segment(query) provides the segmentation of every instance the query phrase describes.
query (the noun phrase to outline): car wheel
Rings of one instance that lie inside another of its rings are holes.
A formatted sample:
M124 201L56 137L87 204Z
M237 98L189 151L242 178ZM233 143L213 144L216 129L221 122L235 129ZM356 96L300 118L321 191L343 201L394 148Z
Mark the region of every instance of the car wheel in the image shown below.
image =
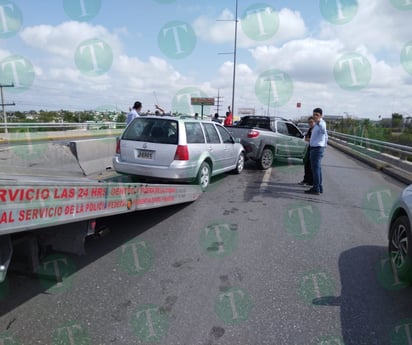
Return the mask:
M390 257L392 262L392 266L396 271L398 278L403 281L412 281L412 245L411 232L409 220L407 216L399 216L393 223L390 229L390 235L389 244L388 248Z
M265 148L263 151L261 156L259 160L258 161L258 165L260 169L266 170L270 168L272 166L274 158L273 151L269 148Z
M236 174L240 174L243 171L245 162L245 156L243 152L242 151L239 155L237 162L236 167L234 170L234 171Z
M210 182L211 171L210 166L207 162L203 162L200 167L197 177L197 182L200 186L203 191L205 191L207 188Z

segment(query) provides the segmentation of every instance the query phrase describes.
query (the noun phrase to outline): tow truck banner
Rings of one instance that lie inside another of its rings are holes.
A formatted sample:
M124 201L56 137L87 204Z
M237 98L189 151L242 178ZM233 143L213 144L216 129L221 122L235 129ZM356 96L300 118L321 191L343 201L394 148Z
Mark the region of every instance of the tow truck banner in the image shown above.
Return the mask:
M0 235L15 232L74 222L106 216L193 201L197 199L202 192L199 186L193 185L174 185L126 183L97 183L91 184L49 185L45 184L27 185L0 185Z

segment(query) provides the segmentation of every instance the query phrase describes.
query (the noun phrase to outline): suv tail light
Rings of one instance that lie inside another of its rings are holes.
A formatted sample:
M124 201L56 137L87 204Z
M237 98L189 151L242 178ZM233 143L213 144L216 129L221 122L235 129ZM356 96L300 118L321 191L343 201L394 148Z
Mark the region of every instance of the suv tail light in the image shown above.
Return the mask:
M255 138L259 136L259 132L255 130L252 129L248 131L247 136L249 138Z
M178 145L176 151L175 155L174 160L182 160L186 161L189 160L189 155L188 146L186 145Z
M117 138L116 141L116 154L121 154L120 145L120 138Z

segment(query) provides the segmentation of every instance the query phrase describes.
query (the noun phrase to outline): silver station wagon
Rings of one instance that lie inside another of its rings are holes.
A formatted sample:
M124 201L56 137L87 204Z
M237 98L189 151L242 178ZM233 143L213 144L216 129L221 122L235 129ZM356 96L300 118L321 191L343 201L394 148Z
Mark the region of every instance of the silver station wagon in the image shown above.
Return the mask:
M194 182L198 184L205 190L209 184L211 176L230 171L240 174L244 168L245 156L243 146L231 136L229 132L220 124L210 121L169 117L146 116L137 118L129 124L117 142L116 154L113 158L113 167L119 173L163 180Z

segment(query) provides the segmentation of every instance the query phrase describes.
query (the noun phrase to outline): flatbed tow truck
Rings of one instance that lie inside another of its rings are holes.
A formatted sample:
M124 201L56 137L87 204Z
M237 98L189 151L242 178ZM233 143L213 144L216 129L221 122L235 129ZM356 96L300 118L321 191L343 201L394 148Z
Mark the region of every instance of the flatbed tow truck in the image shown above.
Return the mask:
M85 178L55 177L46 176L0 175L0 282L4 281L13 255L13 264L11 270L30 274L34 274L39 267L42 248L50 248L57 251L78 254L85 254L84 244L86 237L98 234L104 230L96 225L96 220L103 217L195 201L203 193L198 185L176 184L149 184L134 181L131 177L118 175L112 173L97 179Z

